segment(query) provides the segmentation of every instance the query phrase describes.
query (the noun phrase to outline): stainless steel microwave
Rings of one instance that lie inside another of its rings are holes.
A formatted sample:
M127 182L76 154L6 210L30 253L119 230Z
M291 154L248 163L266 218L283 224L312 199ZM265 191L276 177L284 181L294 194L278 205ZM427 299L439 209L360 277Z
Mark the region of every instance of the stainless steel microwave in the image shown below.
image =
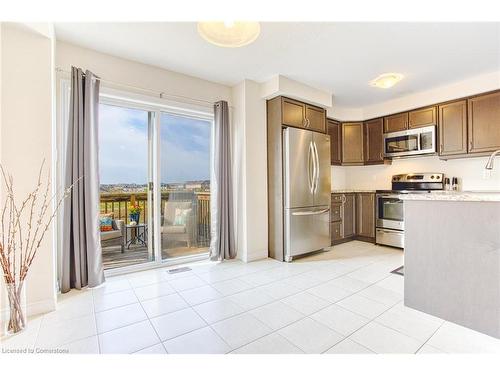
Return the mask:
M428 154L436 152L436 126L425 127L389 133L385 133L383 137L384 141L384 156L387 157L411 156Z

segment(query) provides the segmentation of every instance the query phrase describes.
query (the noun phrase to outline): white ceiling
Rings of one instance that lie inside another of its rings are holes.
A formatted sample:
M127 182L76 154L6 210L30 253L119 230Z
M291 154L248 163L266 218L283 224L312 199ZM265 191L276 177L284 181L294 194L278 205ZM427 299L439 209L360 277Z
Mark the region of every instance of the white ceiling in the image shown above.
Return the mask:
M252 44L243 48L227 49L209 44L197 34L196 23L176 23L56 23L56 34L58 39L109 54L229 85L233 85L246 78L262 82L277 74L332 92L337 105L344 107L362 107L467 78L482 73L500 70L500 23L261 23L261 36ZM369 81L384 72L399 72L407 77L393 89L383 90L368 86Z

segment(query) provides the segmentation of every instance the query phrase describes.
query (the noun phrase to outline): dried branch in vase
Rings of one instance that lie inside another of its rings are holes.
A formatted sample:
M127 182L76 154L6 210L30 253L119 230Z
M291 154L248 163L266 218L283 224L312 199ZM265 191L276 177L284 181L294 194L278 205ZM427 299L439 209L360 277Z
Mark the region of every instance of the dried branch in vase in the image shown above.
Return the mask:
M21 331L25 326L25 314L22 310L21 296L24 283L33 262L51 225L54 220L61 205L72 189L73 185L58 194L57 192L51 195L51 189L50 170L44 179L44 160L41 165L39 172L36 186L22 201L16 197L13 177L0 164L5 196L2 204L0 234L0 264L7 289L10 308L10 319L8 325L8 331L14 333Z

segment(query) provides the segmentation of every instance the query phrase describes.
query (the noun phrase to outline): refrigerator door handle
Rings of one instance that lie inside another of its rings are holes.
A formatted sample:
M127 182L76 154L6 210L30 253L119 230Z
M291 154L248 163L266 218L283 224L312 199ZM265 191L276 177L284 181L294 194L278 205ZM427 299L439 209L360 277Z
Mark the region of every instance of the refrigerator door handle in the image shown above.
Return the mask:
M325 208L327 209L318 210L304 211L294 212L293 211L292 216L302 216L317 215L325 213L329 211L329 208Z
M312 142L314 143L315 163L315 169L316 173L315 180L315 184L314 193L316 193L318 189L319 184L320 172L319 174L320 168L320 164L319 166L320 161L319 160L319 156L317 148L316 142Z
M314 192L314 156L313 145L311 141L309 145L308 156L308 177L309 189L312 195Z

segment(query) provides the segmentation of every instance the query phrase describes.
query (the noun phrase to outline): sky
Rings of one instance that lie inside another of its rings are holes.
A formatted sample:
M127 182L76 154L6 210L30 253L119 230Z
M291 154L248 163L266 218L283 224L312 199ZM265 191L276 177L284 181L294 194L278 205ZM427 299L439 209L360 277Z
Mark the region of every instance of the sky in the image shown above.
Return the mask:
M148 143L148 111L101 104L99 110L99 146L100 180L101 184L108 184L131 183L143 184L147 183ZM193 180L208 180L210 175L210 160L211 122L192 118L162 113L160 128L160 181L164 183L181 182Z

